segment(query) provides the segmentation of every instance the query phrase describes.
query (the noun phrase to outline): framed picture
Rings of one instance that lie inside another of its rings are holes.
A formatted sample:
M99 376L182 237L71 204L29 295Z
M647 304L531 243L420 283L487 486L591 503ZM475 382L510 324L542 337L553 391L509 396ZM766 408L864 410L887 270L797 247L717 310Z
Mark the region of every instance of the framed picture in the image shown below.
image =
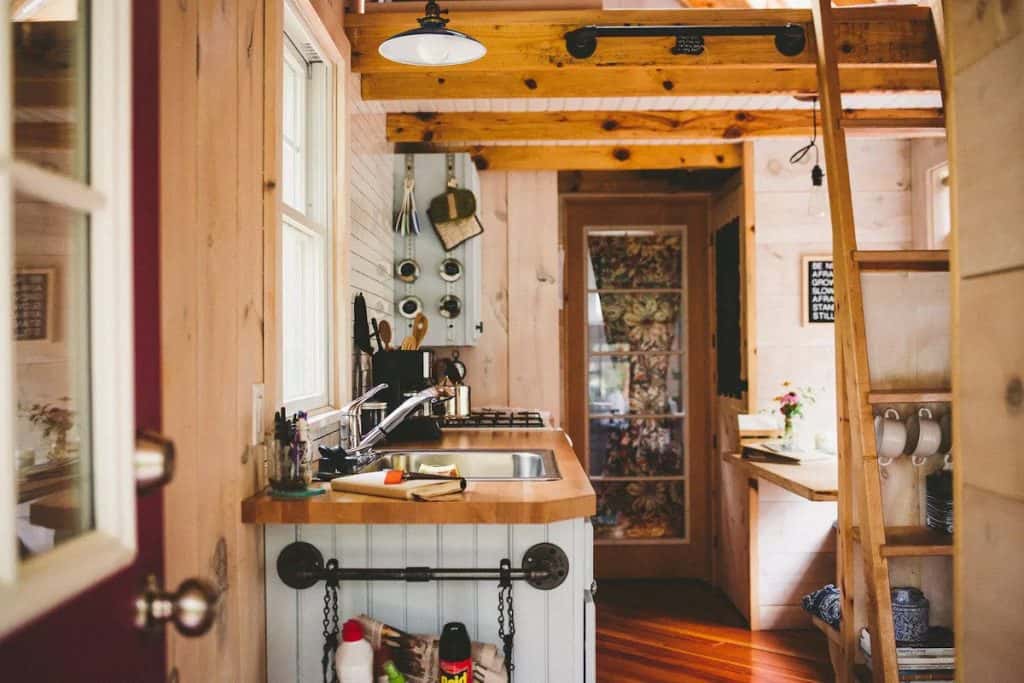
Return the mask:
M15 340L21 342L39 341L52 342L54 335L54 319L56 276L56 268L26 268L15 271Z
M835 304L833 270L833 259L831 255L804 255L801 260L802 318L802 324L806 326L818 324L830 324L835 322Z

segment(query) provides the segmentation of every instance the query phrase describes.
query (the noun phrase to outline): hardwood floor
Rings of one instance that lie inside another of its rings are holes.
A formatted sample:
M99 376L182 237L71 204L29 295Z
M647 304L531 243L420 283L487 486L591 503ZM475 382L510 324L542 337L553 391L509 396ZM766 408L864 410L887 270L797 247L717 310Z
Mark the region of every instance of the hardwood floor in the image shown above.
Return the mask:
M610 683L771 682L832 682L833 678L825 637L817 630L751 632L727 599L701 581L614 581L601 581L597 597L597 681Z

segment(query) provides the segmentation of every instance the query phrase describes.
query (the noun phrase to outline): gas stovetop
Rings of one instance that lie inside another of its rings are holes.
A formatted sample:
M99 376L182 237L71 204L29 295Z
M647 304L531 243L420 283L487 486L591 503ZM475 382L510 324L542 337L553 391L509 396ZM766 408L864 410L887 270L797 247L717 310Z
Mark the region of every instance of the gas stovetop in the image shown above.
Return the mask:
M459 418L445 417L441 426L447 428L470 428L477 429L500 428L546 428L547 426L540 412L536 411L506 410L486 410L478 412L472 412L469 417Z

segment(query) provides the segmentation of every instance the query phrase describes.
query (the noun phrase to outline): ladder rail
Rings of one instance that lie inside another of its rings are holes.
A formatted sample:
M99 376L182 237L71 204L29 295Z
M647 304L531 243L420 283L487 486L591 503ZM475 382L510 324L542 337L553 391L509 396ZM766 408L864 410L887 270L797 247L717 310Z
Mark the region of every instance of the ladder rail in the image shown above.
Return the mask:
M853 256L857 248L845 135L842 124L842 109L831 0L813 0L812 7L817 55L817 66L832 225L837 308L836 335L842 358L843 376L837 379L845 396L849 420L849 461L860 466L861 482L857 488L864 565L867 583L869 622L872 638L873 675L876 681L898 683L898 672L889 580L889 562L880 552L885 540L881 498L881 479L875 447L871 407L868 401L870 377L866 348L866 333L860 270ZM852 657L848 643L844 643L844 662ZM852 622L855 614L843 614L843 622ZM845 636L853 626L847 623Z

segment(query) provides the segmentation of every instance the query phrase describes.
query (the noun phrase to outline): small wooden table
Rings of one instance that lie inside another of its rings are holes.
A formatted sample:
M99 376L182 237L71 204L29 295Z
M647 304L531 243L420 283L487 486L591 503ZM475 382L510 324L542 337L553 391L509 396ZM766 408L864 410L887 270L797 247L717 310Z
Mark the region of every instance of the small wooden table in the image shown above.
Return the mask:
M835 536L832 530L838 496L838 461L834 458L797 464L783 464L746 459L737 454L725 454L722 488L724 502L721 532L728 556L723 589L748 621L752 630L771 630L811 627L810 617L800 608L800 597L828 583L835 581ZM755 443L743 444L743 449L758 453L772 453Z

